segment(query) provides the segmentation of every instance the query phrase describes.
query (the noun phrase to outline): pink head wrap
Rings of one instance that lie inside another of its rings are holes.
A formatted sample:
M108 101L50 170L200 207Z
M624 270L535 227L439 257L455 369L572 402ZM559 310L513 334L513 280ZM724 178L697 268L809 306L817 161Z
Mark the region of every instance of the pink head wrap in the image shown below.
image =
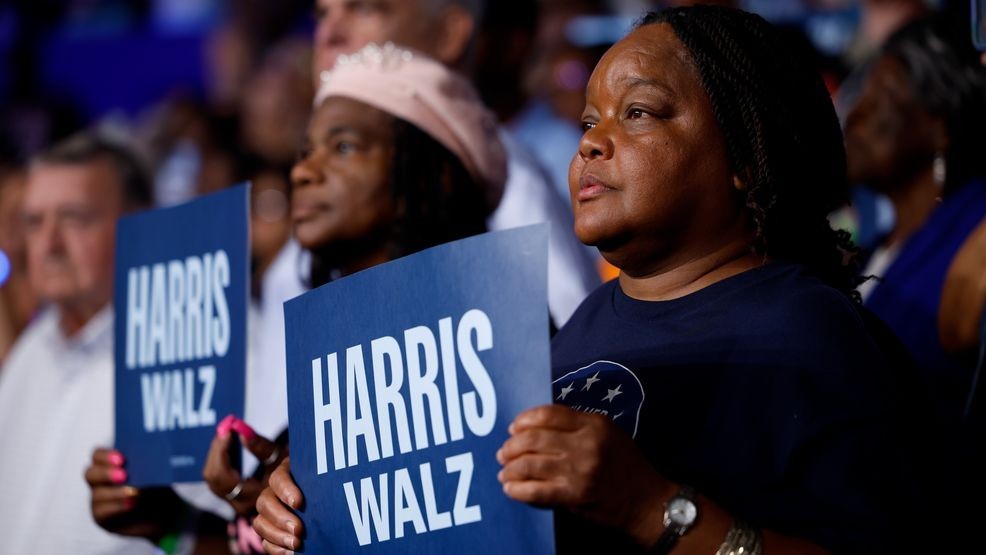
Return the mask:
M483 105L472 85L461 76L423 54L398 47L388 42L382 47L371 43L353 54L340 56L333 69L321 73L321 85L316 95L314 104L316 108L332 96L342 96L362 102L415 125L456 155L466 169L484 188L485 198L491 211L499 203L506 178L507 168L505 151L498 137L496 118Z

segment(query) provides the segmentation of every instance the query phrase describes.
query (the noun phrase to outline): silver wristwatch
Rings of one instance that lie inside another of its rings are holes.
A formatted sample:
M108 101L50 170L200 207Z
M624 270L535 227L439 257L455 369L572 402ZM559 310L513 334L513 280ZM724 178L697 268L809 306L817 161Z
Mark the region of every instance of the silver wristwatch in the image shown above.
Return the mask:
M698 518L698 511L694 492L689 486L682 486L678 492L665 504L664 522L665 530L648 553L665 555L672 550L679 538L690 530Z

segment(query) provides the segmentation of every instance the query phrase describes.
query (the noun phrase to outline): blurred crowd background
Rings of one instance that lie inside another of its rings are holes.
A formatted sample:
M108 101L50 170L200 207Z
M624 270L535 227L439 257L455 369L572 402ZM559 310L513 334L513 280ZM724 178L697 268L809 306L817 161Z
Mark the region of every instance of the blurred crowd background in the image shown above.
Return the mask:
M288 175L305 131L313 94L311 45L314 22L313 0L15 0L0 4L0 281L0 359L38 308L23 275L23 247L17 214L27 160L62 139L94 125L128 143L140 154L153 177L155 203L164 207L245 180L253 180L253 251L255 271L261 274L289 237ZM530 149L567 203L567 167L579 141L584 86L595 63L608 46L620 38L644 10L693 2L630 0L491 0L487 4L478 40L468 66L477 88L510 132ZM864 72L886 38L908 22L938 10L956 21L956 28L969 28L969 0L741 0L721 2L761 14L810 47L843 119L861 92ZM870 246L893 226L893 212L879 196L860 190L852 207L832 216L839 226L849 230L860 245ZM600 271L606 278L611 271L600 261Z

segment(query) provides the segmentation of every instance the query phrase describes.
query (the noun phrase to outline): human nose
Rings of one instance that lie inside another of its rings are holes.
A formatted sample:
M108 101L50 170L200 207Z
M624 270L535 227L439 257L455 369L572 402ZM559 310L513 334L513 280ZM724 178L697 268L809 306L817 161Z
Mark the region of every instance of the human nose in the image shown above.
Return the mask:
M44 253L62 252L64 246L64 240L62 234L62 230L56 217L44 218L37 233L40 246Z
M580 141L578 152L583 161L600 158L605 159L612 157L613 151L613 142L609 134L608 128L602 123L597 123L585 131Z
M317 26L317 43L322 46L334 46L345 42L345 35L347 27L346 16L342 9L333 10L319 18Z
M291 183L294 188L300 188L316 184L322 181L323 173L320 169L319 164L309 155L295 163L290 174Z

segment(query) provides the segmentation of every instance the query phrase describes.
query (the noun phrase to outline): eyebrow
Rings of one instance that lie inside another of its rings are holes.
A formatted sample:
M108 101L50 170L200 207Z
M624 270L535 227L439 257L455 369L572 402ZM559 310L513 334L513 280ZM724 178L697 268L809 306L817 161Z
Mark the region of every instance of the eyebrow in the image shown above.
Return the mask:
M640 77L627 77L624 81L628 89L631 89L639 87L649 87L658 89L666 95L674 97L678 95L670 87L659 81L653 79Z
M349 125L342 125L340 126L336 126L329 128L327 132L323 136L324 139L328 139L337 136L341 134L350 133L361 134L363 130L355 126Z

